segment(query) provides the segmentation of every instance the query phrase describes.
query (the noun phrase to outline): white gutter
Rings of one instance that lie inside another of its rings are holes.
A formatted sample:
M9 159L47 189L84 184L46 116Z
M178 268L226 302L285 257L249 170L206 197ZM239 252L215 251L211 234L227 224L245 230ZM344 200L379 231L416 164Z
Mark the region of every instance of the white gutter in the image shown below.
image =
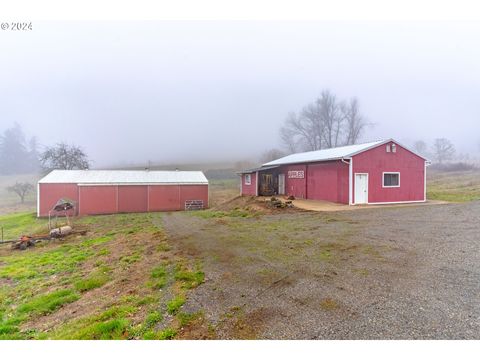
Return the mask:
M348 194L349 192L349 205L353 205L352 187L353 185L353 158L348 158L350 162L346 162L344 158L343 158L340 160L344 163L349 165L349 179L348 183L349 189Z

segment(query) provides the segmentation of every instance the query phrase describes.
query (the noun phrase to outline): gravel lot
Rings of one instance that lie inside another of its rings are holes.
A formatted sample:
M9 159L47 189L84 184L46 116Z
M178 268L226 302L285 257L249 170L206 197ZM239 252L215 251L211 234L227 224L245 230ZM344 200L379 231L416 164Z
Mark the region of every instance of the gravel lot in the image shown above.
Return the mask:
M185 307L190 310L204 310L206 318L215 326L217 338L316 339L480 339L480 201L465 204L401 207L389 207L330 213L303 212L262 216L255 218L221 218L203 219L191 214L180 213L166 214L163 221L171 243L181 252L202 261L207 281L192 292Z

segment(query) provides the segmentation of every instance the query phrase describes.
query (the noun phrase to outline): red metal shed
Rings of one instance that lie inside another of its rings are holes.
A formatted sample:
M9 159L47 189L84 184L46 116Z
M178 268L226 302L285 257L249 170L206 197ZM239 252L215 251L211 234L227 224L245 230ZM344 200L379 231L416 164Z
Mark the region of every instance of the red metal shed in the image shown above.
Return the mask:
M76 202L76 215L137 212L166 211L204 208L208 207L208 181L202 172L198 171L134 171L112 170L54 170L38 182L37 201L37 217L46 216L60 198L68 198Z
M292 195L298 198L328 201L353 205L358 204L377 204L411 202L426 202L426 168L428 160L392 139L374 142L294 154L269 162L258 168L246 170L239 173L241 177L241 195Z

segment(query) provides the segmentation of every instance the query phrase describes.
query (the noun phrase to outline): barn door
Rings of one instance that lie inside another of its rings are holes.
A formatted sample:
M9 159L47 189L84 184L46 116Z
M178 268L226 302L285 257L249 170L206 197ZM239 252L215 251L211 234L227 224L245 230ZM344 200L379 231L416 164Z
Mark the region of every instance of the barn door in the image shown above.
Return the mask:
M355 196L354 203L357 204L367 204L368 202L368 174L355 174Z
M285 193L285 174L279 174L278 177L278 195L284 195Z

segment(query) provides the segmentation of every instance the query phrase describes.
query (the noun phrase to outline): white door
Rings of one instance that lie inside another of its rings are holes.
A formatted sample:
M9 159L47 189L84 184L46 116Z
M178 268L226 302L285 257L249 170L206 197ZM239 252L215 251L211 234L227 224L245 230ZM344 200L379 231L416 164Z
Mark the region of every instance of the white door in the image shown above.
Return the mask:
M279 174L278 177L278 194L280 195L284 195L285 193L285 174Z
M354 199L355 204L364 204L368 203L368 174L355 174L355 201Z

